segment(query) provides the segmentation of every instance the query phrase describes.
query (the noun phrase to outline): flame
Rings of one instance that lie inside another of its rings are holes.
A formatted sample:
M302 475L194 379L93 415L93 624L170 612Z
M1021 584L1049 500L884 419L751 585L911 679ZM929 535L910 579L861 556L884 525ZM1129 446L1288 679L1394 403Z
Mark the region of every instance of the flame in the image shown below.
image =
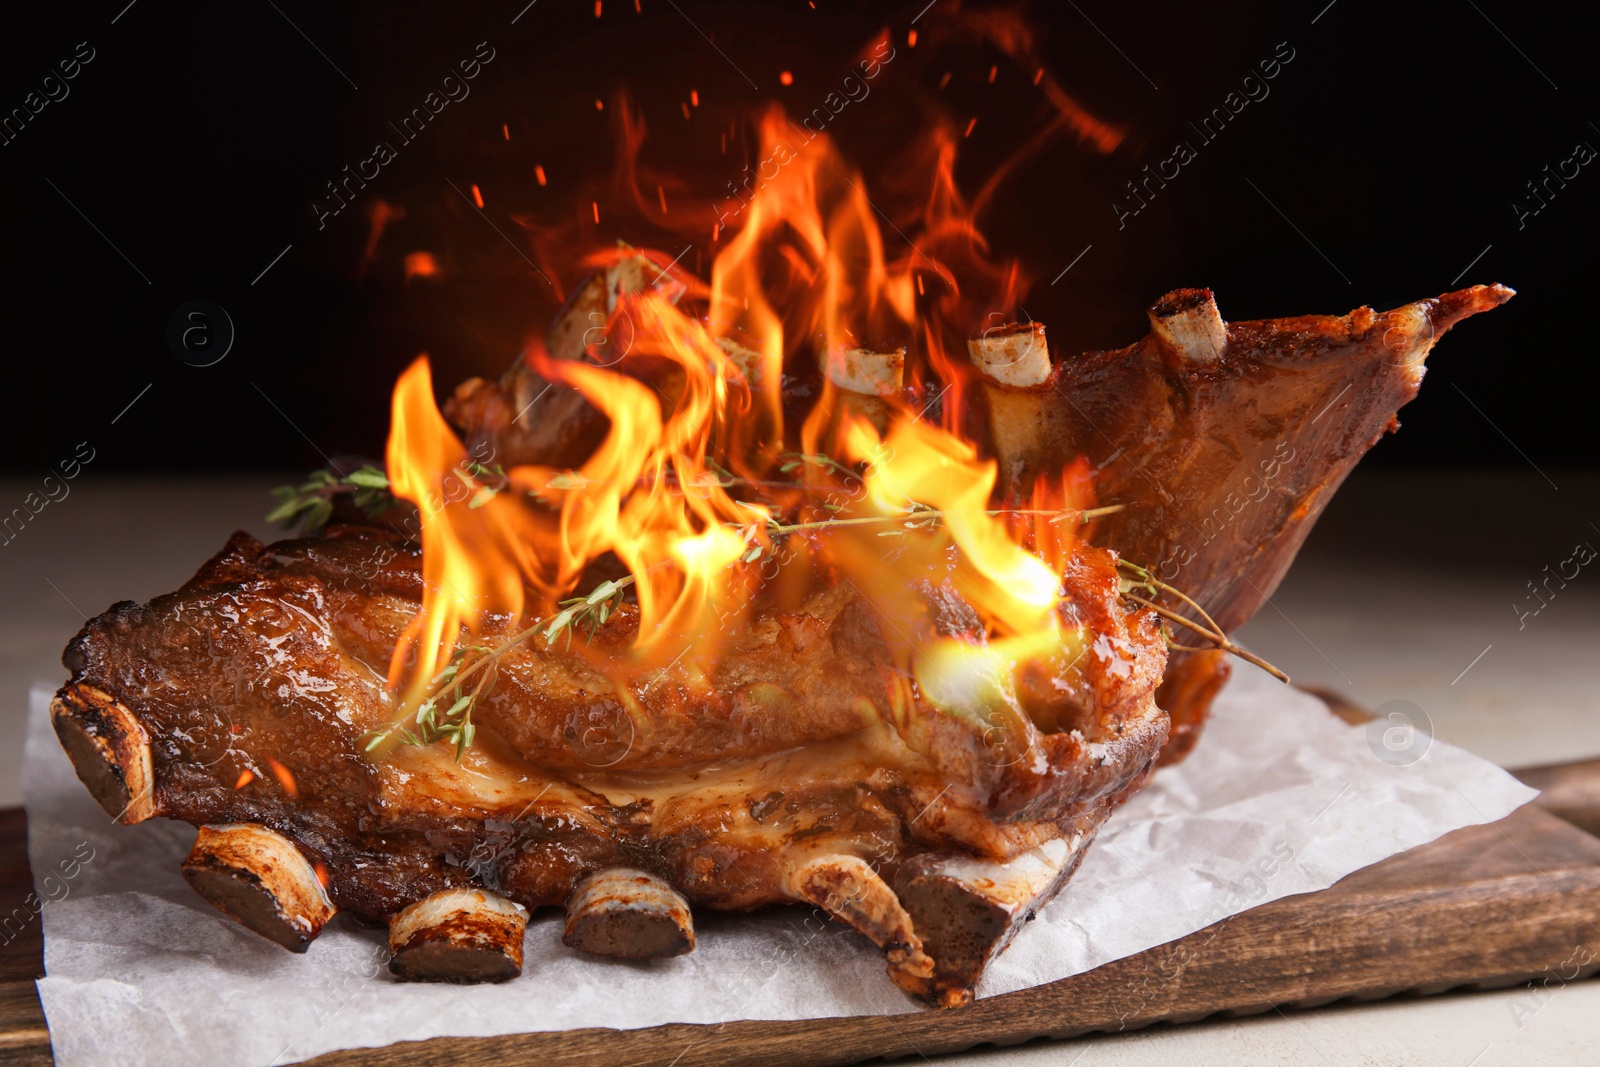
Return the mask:
M605 277L604 327L581 359L556 359L535 343L525 357L529 371L582 395L610 423L603 440L576 470L522 464L499 472L494 455L471 455L435 405L427 357L416 359L396 383L387 461L392 490L419 509L424 602L395 645L389 687L413 707L453 651L472 635L524 626L623 570L632 576L638 627L629 647L571 646L619 682L681 659L693 669L711 665L756 591L794 600L818 577L848 580L890 618L916 616L919 580L947 573L982 621L983 634L937 642L915 673L932 702L1015 715L1005 665L1061 652L1082 638L1061 610L1062 576L1078 545L1074 513L1091 499L1088 469L1080 465L1038 483L1031 499L1007 511L995 498L997 470L964 433L971 375L964 344L997 316L1008 322L1029 281L1015 262L994 262L976 220L993 187L967 200L954 179L961 127L941 124L912 154L920 187L911 209L906 187L886 190L898 213L887 215L827 136L800 129L775 105L758 118L760 156L707 218L683 182L642 168L643 123L624 96L617 107L622 162L602 214L596 189L581 223L621 215L662 225L672 189L675 225L689 226L715 249L707 281L694 277L673 254L618 246L580 259ZM775 524L810 529L832 519L849 520L794 539L795 551L769 570ZM814 381L810 408L795 419L785 381ZM796 448L833 457L834 465L791 456ZM533 234L541 259L559 236Z
M989 512L997 473L993 461L979 460L973 447L943 430L907 418L896 422L886 440L880 440L869 421L852 419L844 436L845 454L853 460L869 464L864 481L869 502L887 516L900 512L910 500L942 512L940 524L959 551L961 564L955 575L960 591L981 613L1008 634L1030 633L1051 627L1060 583L1057 572L1010 537L1002 518ZM934 552L940 547L935 540L928 543Z
M513 484L546 500L558 510L551 527L538 540L550 590L572 589L586 566L609 551L635 575L640 615L639 651L681 652L681 642L703 635L733 589L724 572L750 546L736 528L766 522L768 509L734 500L706 465L709 453L718 447L713 427L727 427L732 408L746 406L749 391L735 386L742 374L708 330L676 309L664 294L649 292L620 300L612 322L629 321L634 342L628 358L662 360L676 368L681 383L671 396L615 371L574 361L555 361L537 352L532 365L546 378L572 386L611 420L609 435L569 481L553 468L521 467L512 472Z
M373 198L366 209L369 226L368 235L364 247L359 272L364 274L375 260L380 243L390 223L406 219L406 212L403 206L390 203L380 198Z
M524 577L534 577L537 560L526 537L531 525L523 509L504 497L484 500L477 509L476 481L467 464L475 461L442 417L434 401L428 360L419 357L401 376L395 388L386 463L393 492L416 505L421 521L425 610L411 620L394 649L388 674L391 689L410 673L413 695L424 689L455 646L463 625L474 630L489 611L519 614L525 605Z
M825 137L798 143L782 111L774 106L761 119L762 162L756 169L749 204L736 194L736 206L722 212L744 215L742 226L717 257L712 270L708 322L718 339L750 347L761 359L756 387L759 430L769 443L781 444L783 433L780 391L784 358L796 339L819 338L827 359L837 364L843 353L868 341L909 334L915 311L914 281L908 265L886 262L882 236L860 174L850 170Z

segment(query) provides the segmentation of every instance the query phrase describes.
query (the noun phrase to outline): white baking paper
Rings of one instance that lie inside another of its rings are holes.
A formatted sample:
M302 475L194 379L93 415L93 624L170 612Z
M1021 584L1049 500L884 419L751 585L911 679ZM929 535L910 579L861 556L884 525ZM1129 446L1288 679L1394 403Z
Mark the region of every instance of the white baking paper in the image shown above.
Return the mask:
M195 831L163 819L132 827L114 826L78 782L47 723L47 690L34 689L24 773L31 863L43 908L46 976L37 982L60 1067L291 1063L333 1050L449 1035L472 1036L591 1027L638 1028L671 1022L716 1023L737 1019L796 1019L921 1010L888 982L881 957L864 939L799 907L740 917L699 914L697 950L675 960L629 963L583 958L560 944L560 915L548 908L529 923L523 977L499 986L400 984L387 975L383 933L338 917L303 956L292 955L241 929L191 892L178 871ZM990 968L979 995L990 996L1056 980L1181 937L1269 900L1324 888L1351 872L1465 825L1497 820L1536 795L1497 766L1387 722L1372 730L1344 725L1316 700L1237 663L1197 751L1180 766L1165 769L1107 823L1073 880ZM1127 1010L1137 1012L1141 993L1133 988Z

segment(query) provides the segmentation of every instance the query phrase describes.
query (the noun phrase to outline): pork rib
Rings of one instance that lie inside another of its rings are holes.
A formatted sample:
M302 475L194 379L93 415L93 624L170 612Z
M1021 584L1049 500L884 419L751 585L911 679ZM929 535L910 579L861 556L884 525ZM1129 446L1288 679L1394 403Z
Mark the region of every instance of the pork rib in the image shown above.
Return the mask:
M265 546L240 533L183 588L143 606L123 602L86 625L63 656L72 678L56 699L54 723L80 774L109 812L131 822L157 814L211 828L207 855L191 858L191 882L225 911L284 945L302 949L336 908L390 923L398 975L501 980L520 968L523 909L568 905L571 945L622 956L686 951L694 942L687 912L673 903L738 911L775 903L809 901L856 927L884 949L895 982L936 1004L969 1000L982 966L943 966L919 932L924 921L954 945L938 900L912 886L903 901L892 887L910 862L965 859L997 869L1062 839L1081 851L1116 804L1145 781L1168 731L1153 698L1166 650L1153 616L1123 605L1111 556L1084 545L1067 571L1062 612L1100 638L1087 653L993 706L939 710L895 666L904 651L937 639L985 640L975 612L935 573L917 594L922 614L886 626L877 607L847 583L822 583L798 611L762 608L709 669L675 663L645 677L613 678L598 666L636 635L637 612L626 605L584 647L528 641L501 660L500 681L474 712L480 735L458 762L449 746L400 747L380 761L363 753L363 738L396 714L381 668L420 602L420 556L406 541L365 529ZM987 921L964 940L1001 944L1012 932Z
M51 709L59 737L90 792L123 823L166 815L204 828L184 873L219 908L282 946L301 951L338 909L389 923L393 972L408 979L501 980L520 972L527 909L566 905L569 945L633 959L692 949L692 907L736 909L806 901L849 923L883 949L894 982L936 1005L969 1001L986 964L1071 875L1106 816L1165 760L1187 753L1227 672L1220 653L1178 653L1169 669L1155 615L1122 604L1113 554L1081 545L1063 576L1062 622L1088 631L1094 654L1029 662L996 706L939 709L905 667L932 640L985 641L977 615L937 572L891 613L838 581L818 581L801 607L758 606L746 629L709 667L675 666L620 680L603 663L635 639L638 615L625 606L578 652L532 641L505 657L499 682L475 712L481 735L459 764L439 745L369 760L361 742L397 714L381 669L422 596L416 548L394 535L349 528L268 547L239 534L181 590L143 606L121 603L86 625L63 657L72 675ZM975 344L1004 486L1025 493L1035 476L1087 456L1102 500L1125 506L1099 529L1098 540L1187 590L1229 631L1270 596L1333 490L1416 392L1426 351L1455 321L1508 300L1510 289L1480 286L1386 312L1225 325L1208 290L1178 290L1151 308L1152 335L1126 349L1047 361L1039 327ZM574 464L603 422L579 395L552 394L570 420L525 419L543 385L521 360L499 383L468 382L448 409L468 439L508 463ZM582 324L631 283L621 275L587 287L550 335L558 359L584 356Z
M1151 334L1132 346L1060 360L1044 383L1027 390L991 385L990 392L1025 392L1038 399L1042 415L1032 449L1002 473L1018 487L1081 456L1091 463L1100 500L1128 505L1101 525L1096 540L1187 592L1229 633L1246 622L1274 591L1334 492L1366 451L1399 425L1396 412L1416 396L1425 371L1424 360L1440 337L1463 318L1497 307L1515 295L1508 287L1480 285L1379 313L1364 307L1342 316L1313 316L1224 324L1210 290L1178 290L1150 308ZM1221 653L1176 651L1157 701L1172 715L1172 738L1163 759L1179 759L1193 747L1211 700L1227 676L1228 662Z

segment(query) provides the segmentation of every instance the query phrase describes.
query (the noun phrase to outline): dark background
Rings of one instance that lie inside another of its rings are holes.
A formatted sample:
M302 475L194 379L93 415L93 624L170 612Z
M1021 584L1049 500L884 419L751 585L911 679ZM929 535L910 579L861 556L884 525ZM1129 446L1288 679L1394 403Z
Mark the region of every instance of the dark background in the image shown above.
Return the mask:
M0 36L0 108L13 109L85 40L95 58L0 151L4 350L9 399L0 463L16 474L45 470L89 440L97 472L313 468L335 452L381 453L394 377L419 352L431 353L441 391L470 374L496 374L553 312L556 293L528 265L530 227L578 225L600 198L603 236L652 243L597 186L612 165L616 91L629 88L651 129L644 156L715 193L751 157L717 151L717 130L773 97L802 112L822 102L872 36L887 27L898 51L869 98L848 108L828 127L876 190L889 180L873 163L916 126L909 100L935 100L959 121L978 118L958 172L971 189L1053 115L1023 67L978 42L929 43L959 5L786 0L606 0L597 19L592 0L396 5L252 0L225 6L179 0L117 0L40 12ZM1043 65L1091 112L1130 131L1109 157L1059 138L1018 172L983 223L996 251L1020 257L1037 281L1023 305L1063 352L1124 345L1144 335L1147 304L1171 287L1210 285L1229 320L1389 306L1477 282L1503 281L1521 292L1509 306L1459 328L1433 357L1423 395L1404 412L1405 431L1376 448L1370 464L1592 467L1596 361L1590 326L1600 161L1593 162L1520 226L1513 203L1581 141L1600 148L1592 24L1570 10L1484 1L1139 6L1036 1L1029 11ZM198 297L226 307L238 332L228 357L206 369L181 363L164 339L172 309ZM389 129L483 40L496 51L464 102L450 104L415 142L402 146ZM1188 131L1281 43L1295 56L1212 144ZM382 138L400 150L353 206L319 226L311 203ZM1119 231L1112 203L1181 136L1200 156ZM378 200L405 209L368 258L369 209ZM429 250L444 268L435 280L404 279L404 254ZM703 102L687 122L679 109L694 88ZM476 183L486 199L482 215L462 196Z

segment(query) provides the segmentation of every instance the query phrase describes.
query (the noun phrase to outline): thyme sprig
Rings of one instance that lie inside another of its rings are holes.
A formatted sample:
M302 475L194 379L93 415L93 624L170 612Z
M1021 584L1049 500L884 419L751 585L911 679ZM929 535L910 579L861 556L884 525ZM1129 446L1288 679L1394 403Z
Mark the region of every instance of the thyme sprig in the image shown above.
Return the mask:
M1124 510L1125 506L1119 504L1080 511L1072 509L995 509L984 512L989 516L1040 515L1050 516L1051 525L1060 525L1070 521L1082 524ZM903 537L907 532L926 531L940 527L944 512L917 502L912 502L906 510L906 516L899 529L880 532L879 537ZM894 520L895 516L871 517L881 522L885 519Z
M471 715L479 699L497 679L498 658L490 662L489 668L470 691L465 689L461 671L462 662L471 652L486 653L494 650L481 644L456 648L449 664L435 675L429 684L438 688L423 701L409 720L416 730L408 728L404 719L381 730L369 732L364 750L370 752L393 737L418 748L448 739L455 744L457 762L475 739L476 728Z
M303 534L312 534L322 529L333 516L336 498L348 494L352 503L370 518L375 518L398 504L386 472L374 466L365 465L347 474L323 469L312 472L302 484L278 486L272 492L276 503L266 516L266 521L288 528L299 526ZM452 471L470 493L466 500L468 508L478 509L510 485L509 477L501 465L486 465L469 460Z
M824 454L814 454L798 452L787 452L779 454L778 458L781 462L779 469L780 473L789 474L807 466L819 468L846 480L859 479L859 473L853 469Z
M548 644L564 633L570 646L572 629L582 628L586 630L588 639L592 641L595 632L608 621L622 603L626 589L635 583L635 577L631 573L622 578L603 582L585 596L574 597L561 601L562 610L550 619L545 629L545 637Z
M480 508L510 485L509 477L500 464L485 465L476 461L470 461L457 468L456 472L473 491L467 503L468 507L473 510Z
M1207 639L1212 645L1259 667L1288 684L1290 677L1280 669L1231 641L1205 609L1185 593L1158 578L1147 568L1119 557L1116 565L1128 575L1120 580L1121 592L1126 598L1149 608L1168 622L1182 626ZM1137 595L1133 590L1142 590L1154 597L1164 593L1174 597L1195 611L1205 623L1198 623L1144 596ZM1173 640L1169 629L1166 636L1170 645L1187 650L1198 650L1198 646L1181 645Z
M392 737L410 745L423 746L446 738L456 743L458 760L476 732L470 718L481 697L491 690L503 656L541 634L548 648L564 637L569 645L574 631L583 630L589 639L610 620L624 601L626 590L636 584L637 574L630 574L600 583L587 594L562 600L559 612L534 622L495 646L477 644L456 649L448 666L432 678L428 693L411 719L417 727L414 731L403 726L407 719L371 734L365 749L370 752ZM772 550L782 537L804 531L898 522L910 529L934 529L945 512L913 501L901 513L785 523L772 519L765 523L739 527L750 547L738 557L742 564L754 563ZM1083 522L1122 510L1121 504L1080 512L1062 512L1020 509L998 509L986 514L1048 514L1062 521L1072 516ZM477 680L469 690L465 684L476 676ZM645 570L666 565L665 560Z
M314 471L298 486L289 485L279 486L272 491L276 503L266 516L266 521L287 528L299 526L304 534L314 533L326 525L333 515L335 498L348 494L353 503L369 516L374 517L396 504L388 478L384 471L369 465L348 473L338 473L325 469Z

